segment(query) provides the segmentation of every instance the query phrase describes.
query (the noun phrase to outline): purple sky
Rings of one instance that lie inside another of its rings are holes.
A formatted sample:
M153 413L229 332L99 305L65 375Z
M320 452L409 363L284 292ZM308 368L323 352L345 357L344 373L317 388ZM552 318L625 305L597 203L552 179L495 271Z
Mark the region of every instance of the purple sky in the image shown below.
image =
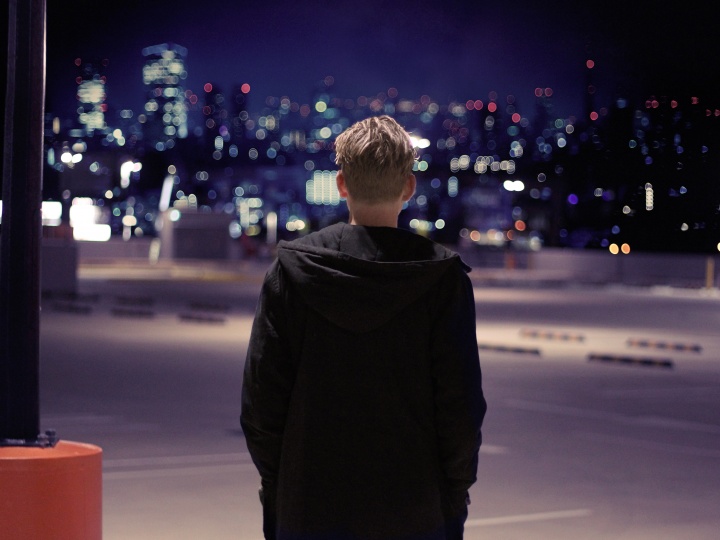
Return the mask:
M553 87L557 116L582 114L585 60L590 57L597 61L594 73L599 101L606 105L620 92L639 99L646 92L710 92L717 89L711 75L719 72L720 56L714 28L717 8L690 9L692 2L683 2L684 10L659 2L583 2L578 0L493 2L365 0L355 2L206 0L147 1L48 0L48 110L72 107L75 91L73 59L79 56L108 58L108 100L114 108L139 107L143 99L141 72L143 47L171 41L188 48L186 87L198 93L209 80L229 91L231 85L246 82L252 86L251 107L260 105L267 95L283 96L302 103L309 101L315 84L329 74L335 78L335 91L342 97L373 95L395 86L402 97L415 98L426 93L438 101L484 99L492 89L502 96L513 93L521 110L532 108L534 87Z

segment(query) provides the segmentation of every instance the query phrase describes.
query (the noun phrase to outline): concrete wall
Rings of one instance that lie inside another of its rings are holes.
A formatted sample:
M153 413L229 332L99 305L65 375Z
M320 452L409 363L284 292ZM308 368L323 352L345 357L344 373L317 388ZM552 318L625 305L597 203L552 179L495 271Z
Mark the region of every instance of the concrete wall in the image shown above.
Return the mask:
M148 262L153 238L132 238L127 241L114 237L105 242L75 241L77 247L80 261L90 262L94 260L103 261L109 261L113 259L142 259Z
M627 255L613 255L607 251L586 251L546 248L539 251L530 253L527 264L528 269L549 273L555 272L566 279L573 279L582 282L607 282L642 285L705 286L707 278L711 280L713 286L717 285L720 268L720 254L709 254L631 253Z
M42 244L41 261L41 290L45 292L73 294L77 292L77 281L78 249L74 242L58 239L44 239Z
M720 253L708 255L696 254L632 253L625 255L613 255L604 250L594 251L548 248L535 252L486 249L475 249L461 248L461 254L466 262L476 269L505 269L509 272L513 270L534 274L536 278L557 282L564 281L582 283L619 283L631 285L664 285L686 287L705 287L709 278L712 287L720 286ZM110 262L114 259L133 259L144 262L151 260L153 242L157 243L159 239L133 238L127 241L114 237L110 242L76 242L78 262ZM227 246L224 240L218 241L224 224L216 225L198 233L214 240L212 253L187 251L189 246L181 250L170 250L163 242L164 258L175 259L197 259L234 260L239 258L234 245ZM181 237L173 235L172 242ZM56 275L60 275L57 270L52 270ZM714 268L708 268L709 261Z

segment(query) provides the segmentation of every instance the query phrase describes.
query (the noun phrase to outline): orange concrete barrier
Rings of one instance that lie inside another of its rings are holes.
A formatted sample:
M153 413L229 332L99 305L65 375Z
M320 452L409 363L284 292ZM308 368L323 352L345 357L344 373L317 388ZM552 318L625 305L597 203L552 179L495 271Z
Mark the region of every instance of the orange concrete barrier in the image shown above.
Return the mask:
M7 539L48 540L102 540L102 451L99 447L87 444L63 441L59 441L56 446L48 448L0 447L0 536Z

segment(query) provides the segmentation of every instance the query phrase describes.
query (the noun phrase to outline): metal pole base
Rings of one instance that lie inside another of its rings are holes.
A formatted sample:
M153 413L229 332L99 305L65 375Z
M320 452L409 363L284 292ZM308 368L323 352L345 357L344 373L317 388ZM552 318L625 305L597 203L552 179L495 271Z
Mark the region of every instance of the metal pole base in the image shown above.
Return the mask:
M85 540L102 540L102 450L96 446L80 443L61 441L51 448L23 447L0 447L0 493L4 494L0 507L0 522L2 526L1 537L12 539Z

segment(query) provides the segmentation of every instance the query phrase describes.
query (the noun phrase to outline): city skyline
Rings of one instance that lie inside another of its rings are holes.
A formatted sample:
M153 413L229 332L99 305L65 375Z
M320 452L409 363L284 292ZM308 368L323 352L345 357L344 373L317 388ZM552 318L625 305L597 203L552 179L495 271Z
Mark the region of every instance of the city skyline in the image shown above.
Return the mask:
M612 248L625 239L642 249L716 250L717 195L712 178L717 160L716 125L720 110L712 78L706 75L718 59L706 33L691 41L682 17L656 19L660 12L646 12L641 18L618 18L614 27L584 34L588 20L607 23L612 4L598 17L589 9L573 20L570 11L544 11L542 5L511 19L509 34L528 35L502 54L505 64L535 71L486 74L486 79L450 75L462 65L476 68L489 57L470 58L484 40L468 32L468 12L463 3L449 3L448 11L438 12L434 3L416 4L417 19L438 25L387 35L404 4L377 11L378 21L370 21L363 59L372 58L373 45L396 51L389 66L343 63L342 59L358 52L352 47L333 49L337 35L363 18L323 27L330 14L278 3L272 9L277 25L260 24L268 8L229 8L222 2L209 2L189 13L162 18L168 5L121 13L100 9L90 28L80 18L61 29L76 39L56 49L57 37L49 36L47 117L56 136L48 153L49 181L66 200L78 195L94 195L117 233L155 234L156 211L172 206L238 214L236 234L261 235L263 214L278 211L279 224L295 235L299 221L315 227L342 216L301 192L319 178L332 184L332 139L352 122L371 114L395 114L416 137L428 139L417 166L422 181L406 215L410 228L437 228L447 241L456 241L458 232L494 240ZM220 47L214 39L239 20L248 33L271 32L255 49L230 38ZM381 75L395 65L418 66L404 51L421 56L435 80L404 72ZM435 61L397 46L425 30ZM307 59L298 77L282 68L297 58ZM256 209L244 213L245 192L258 194ZM203 15L215 8L218 23L209 34ZM542 31L553 47L531 49ZM652 34L675 28L670 40L652 41ZM49 28L60 29L57 12L49 11ZM312 34L327 30L324 50ZM144 221L128 225L136 212L144 211ZM271 52L285 48L288 58L280 61ZM117 29L133 28L123 40L117 40ZM123 159L119 181L112 160ZM318 21L308 28L300 14ZM521 61L511 55L522 48L526 54ZM286 48L297 38L306 47ZM493 17L480 19L489 30ZM102 18L118 15L111 26ZM497 53L509 42L495 42ZM695 20L702 14L685 10ZM622 33L633 27L632 39ZM205 54L206 62L191 61Z
M554 3L553 10L542 4L485 7L466 2L365 3L361 6L325 6L312 2L297 6L283 0L270 6L218 1L199 3L180 0L171 4L111 3L99 7L90 2L76 2L72 11L56 0L48 0L48 111L57 113L74 105L73 64L76 57L107 59L108 101L116 108L139 108L143 103L142 48L160 43L177 43L188 49L186 87L197 93L209 81L228 91L234 84L250 84L250 107L259 108L267 95L288 96L294 101L309 102L315 85L328 75L334 77L336 92L345 96L374 95L393 87L410 100L426 94L441 102L486 99L489 91L517 96L519 106L531 104L535 87L552 88L558 117L582 114L586 87L585 62L593 58L597 101L606 105L618 96L644 100L643 92L698 92L713 95L715 83L704 72L718 65L718 46L703 29L712 18L692 10L677 12L656 5L651 12L610 2L601 10L578 7L569 2Z

